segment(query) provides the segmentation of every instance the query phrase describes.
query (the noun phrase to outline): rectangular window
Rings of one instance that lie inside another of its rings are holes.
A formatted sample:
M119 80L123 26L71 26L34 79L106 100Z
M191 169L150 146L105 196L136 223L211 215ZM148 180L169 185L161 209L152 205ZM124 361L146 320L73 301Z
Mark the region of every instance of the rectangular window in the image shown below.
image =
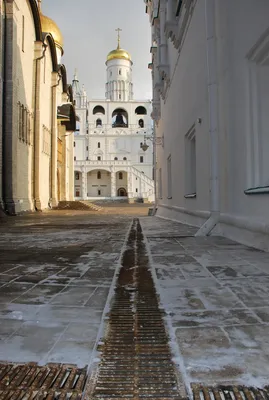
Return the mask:
M101 161L101 156L98 156L97 159L99 161Z
M88 155L86 158L87 162L88 160Z
M136 194L138 192L138 188L136 188Z
M100 142L98 142L98 148L102 147L101 146Z
M172 168L171 155L169 155L169 157L167 159L167 198L170 199L172 198Z
M25 18L23 14L22 19L22 50L24 53L25 47Z
M185 136L185 195L188 196L192 196L196 195L196 143L195 128L193 125L192 127L187 133Z
M75 172L75 180L79 180L79 173L77 172Z
M144 157L142 156L140 156L140 163L143 163L144 161Z
M246 159L247 177L247 189L256 189L265 187L269 188L269 137L268 133L269 117L268 109L269 99L269 50L268 46L269 34L267 30L267 35L263 35L258 41L248 55L249 62L248 65L249 72L248 79L248 108L246 114L248 116L247 131L247 155Z
M86 146L86 151L88 151L88 146Z
M101 190L98 190L98 194L100 197L101 193Z
M76 156L74 156L74 161L76 161Z
M76 142L75 143L74 141L73 146L76 147Z

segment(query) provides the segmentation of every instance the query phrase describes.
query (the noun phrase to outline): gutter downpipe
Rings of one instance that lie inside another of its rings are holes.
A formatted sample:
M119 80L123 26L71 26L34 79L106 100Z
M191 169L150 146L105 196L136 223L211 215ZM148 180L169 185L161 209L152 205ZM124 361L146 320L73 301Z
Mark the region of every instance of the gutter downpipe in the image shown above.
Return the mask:
M60 82L61 82L62 76L58 70L57 75L58 73L58 79L57 83L51 86L51 144L50 148L51 146L50 152L51 150L50 171L50 191L49 208L53 208L53 187L55 184L55 182L53 178L53 170L56 168L57 171L57 160L55 165L55 160L53 160L54 150L55 150L54 135L56 135L56 128L54 119L55 117L54 112L56 105L56 95L57 95L54 91L55 88L59 86ZM57 110L56 108L56 112L57 114Z
M215 0L205 0L205 14L206 34L207 46L206 44L207 54L207 67L208 89L208 100L209 122L210 150L210 184L211 206L211 214L209 218L200 228L194 236L208 236L212 231L219 221L220 217L220 205L219 182L219 120L218 97L218 83L217 60L217 49L216 26Z
M39 95L40 91L40 87L39 89L39 93L38 94L38 81L40 85L40 70L38 71L39 63L45 56L46 48L47 50L47 45L43 42L42 41L43 50L42 55L39 57L35 59L35 83L34 106L34 119L33 124L34 128L33 141L34 152L33 150L34 157L33 168L34 166L33 175L33 185L34 207L36 211L40 211L39 210L37 206L37 197L39 194L39 184L37 189L36 178L39 182L39 154L37 154L39 148L39 146L37 150L37 134L38 129L37 122L40 123L37 118L37 111L39 107L39 111L40 109L40 98L38 102L38 107L37 106L38 95ZM39 139L41 135L38 135ZM39 79L38 80L38 75L39 75Z
M156 214L158 206L157 186L157 159L156 148L157 150L156 141L156 133L155 126L155 122L154 120L153 127L153 165L154 183L154 205L152 214L153 216Z

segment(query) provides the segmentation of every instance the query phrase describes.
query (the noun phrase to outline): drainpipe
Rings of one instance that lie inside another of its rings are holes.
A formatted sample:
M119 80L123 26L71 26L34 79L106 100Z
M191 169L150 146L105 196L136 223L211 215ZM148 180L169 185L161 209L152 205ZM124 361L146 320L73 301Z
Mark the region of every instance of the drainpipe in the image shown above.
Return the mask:
M157 151L156 142L156 137L155 124L155 120L153 126L154 131L153 138L153 164L154 182L154 191L155 197L154 202L154 206L152 214L153 216L156 214L158 206L158 202L157 187L157 158L156 149Z
M56 199L54 196L55 194L56 184L54 171L58 172L57 171L57 147L56 142L58 138L57 139L56 132L57 132L55 120L56 95L56 87L58 87L61 81L62 76L58 71L58 79L57 83L51 86L51 158L50 162L51 166L51 172L50 170L51 175L50 196L49 207L51 208L56 205Z
M219 125L218 102L218 84L217 61L217 48L215 7L215 0L205 0L205 14L207 59L208 98L209 120L210 152L210 183L211 205L211 214L209 218L199 229L195 236L206 236L210 234L219 221L220 209L219 180Z
M41 206L39 197L40 193L39 176L39 168L40 162L39 158L40 154L40 150L39 146L40 142L40 86L40 61L45 57L45 53L48 46L43 42L43 51L41 56L35 59L35 82L34 105L34 119L33 123L34 129L33 142L34 152L33 150L34 156L34 163L33 161L34 169L33 183L34 205L36 211L41 210ZM37 113L39 114L39 118L37 118Z

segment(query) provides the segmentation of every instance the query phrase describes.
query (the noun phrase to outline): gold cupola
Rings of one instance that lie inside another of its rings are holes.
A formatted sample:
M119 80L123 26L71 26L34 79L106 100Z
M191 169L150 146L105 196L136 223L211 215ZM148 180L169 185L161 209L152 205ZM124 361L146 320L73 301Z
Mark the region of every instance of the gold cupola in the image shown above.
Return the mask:
M42 32L50 33L54 39L56 46L60 47L61 51L63 52L63 37L61 32L59 28L55 22L50 18L42 14L41 9L41 0L38 0L40 15L41 22Z
M118 31L118 45L116 49L109 52L109 53L107 56L107 61L109 61L115 59L123 59L127 60L131 62L131 55L125 50L120 47L120 34L121 28L120 30L119 28L115 30Z

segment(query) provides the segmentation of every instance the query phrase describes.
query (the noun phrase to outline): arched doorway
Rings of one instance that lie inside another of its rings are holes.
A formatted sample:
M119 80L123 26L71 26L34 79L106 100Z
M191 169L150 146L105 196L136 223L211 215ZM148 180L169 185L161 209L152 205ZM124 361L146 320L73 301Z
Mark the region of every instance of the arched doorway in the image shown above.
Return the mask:
M118 197L127 197L127 192L125 188L119 188L118 191Z

